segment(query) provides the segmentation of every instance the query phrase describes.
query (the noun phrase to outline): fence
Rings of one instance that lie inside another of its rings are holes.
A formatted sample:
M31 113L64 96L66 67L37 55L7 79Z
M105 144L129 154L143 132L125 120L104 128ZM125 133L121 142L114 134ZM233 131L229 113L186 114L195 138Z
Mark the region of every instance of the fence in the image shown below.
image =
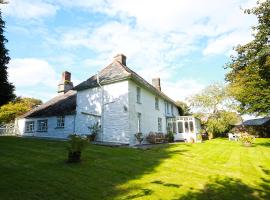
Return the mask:
M14 124L4 124L0 125L0 136L10 136L15 135L13 136L17 135L18 131L18 127Z

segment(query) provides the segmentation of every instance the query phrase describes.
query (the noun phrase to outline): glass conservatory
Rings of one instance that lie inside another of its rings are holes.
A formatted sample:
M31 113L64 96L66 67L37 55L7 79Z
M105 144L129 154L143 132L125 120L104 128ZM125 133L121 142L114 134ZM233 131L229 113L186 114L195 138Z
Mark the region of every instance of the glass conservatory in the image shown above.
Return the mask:
M198 136L199 133L201 128L200 124L200 120L192 116L178 116L176 117L167 119L167 123L168 131L171 131L174 135L174 140L177 141L198 142L201 140Z

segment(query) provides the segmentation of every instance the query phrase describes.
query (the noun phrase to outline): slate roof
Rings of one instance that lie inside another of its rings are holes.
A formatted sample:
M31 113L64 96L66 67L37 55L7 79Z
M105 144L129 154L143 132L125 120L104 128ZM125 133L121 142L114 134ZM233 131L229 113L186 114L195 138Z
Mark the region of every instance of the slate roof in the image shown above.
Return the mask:
M73 90L71 90L63 94L59 95L55 97L47 102L33 109L20 117L21 118L26 118L43 117L58 116L63 115L67 115L74 114L76 110L76 94L77 92Z
M264 117L266 118L253 119L247 120L243 122L243 125L248 126L256 126L267 125L265 124L270 123L270 117Z
M144 87L151 91L155 94L162 97L168 101L172 103L177 106L175 101L170 98L165 94L157 89L151 84L146 81L142 77L132 70L115 59L111 64L106 67L99 72L99 80L101 85L104 85L129 79L132 80L143 87ZM93 88L98 86L97 79L97 75L93 75L88 79L77 85L77 86L73 89L78 91L90 88Z

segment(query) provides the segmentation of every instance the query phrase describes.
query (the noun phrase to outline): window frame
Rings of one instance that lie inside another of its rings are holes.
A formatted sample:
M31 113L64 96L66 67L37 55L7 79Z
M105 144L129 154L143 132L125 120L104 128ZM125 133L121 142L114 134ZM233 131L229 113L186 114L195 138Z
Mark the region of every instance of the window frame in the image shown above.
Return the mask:
M157 97L155 97L155 109L158 110L159 110L159 98Z
M35 130L35 121L26 121L25 124L25 132L28 133L33 133ZM30 130L28 130L28 125L30 124L34 124L31 126L33 128Z
M37 120L37 132L47 132L48 130L48 120L46 119L42 119L44 120ZM41 129L41 127L40 126L42 122L44 122L45 126L43 127L46 127Z
M56 120L57 124L56 122L56 128L64 128L65 126L65 116L57 116L57 122Z
M140 133L141 133L142 129L141 129L142 115L142 114L138 112L137 115L137 132Z
M160 117L158 117L158 132L162 132L162 127L163 129L162 124L162 118Z

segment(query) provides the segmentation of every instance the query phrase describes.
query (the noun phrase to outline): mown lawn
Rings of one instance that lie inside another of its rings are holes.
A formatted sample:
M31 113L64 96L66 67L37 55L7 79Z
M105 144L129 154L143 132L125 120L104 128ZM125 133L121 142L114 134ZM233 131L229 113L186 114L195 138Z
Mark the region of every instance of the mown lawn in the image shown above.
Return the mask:
M83 162L79 164L66 164L66 141L52 141L26 138L0 137L0 199L29 199L63 199L67 200L76 199L177 199L230 200L270 199L270 139L257 139L254 147L244 147L236 142L230 142L224 139L217 139L203 143L190 145L184 143L159 146L146 150L126 148L106 147L90 145L83 155Z

